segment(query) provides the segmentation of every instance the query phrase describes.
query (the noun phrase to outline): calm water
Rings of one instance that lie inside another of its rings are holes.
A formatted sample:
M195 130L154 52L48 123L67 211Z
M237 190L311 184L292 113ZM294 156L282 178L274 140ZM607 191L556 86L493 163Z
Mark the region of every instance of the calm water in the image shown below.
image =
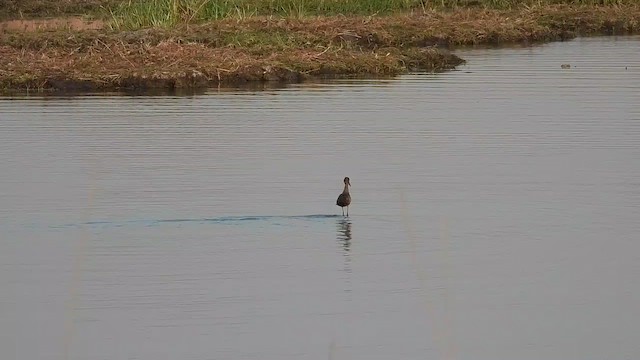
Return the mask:
M384 81L342 81L258 92L211 92L193 97L147 97L95 96L0 99L0 347L3 359L474 359L639 359L640 282L640 37L582 39L527 48L459 51L470 63L457 71L434 75L417 74ZM345 175L351 177L353 202L348 220L334 204Z

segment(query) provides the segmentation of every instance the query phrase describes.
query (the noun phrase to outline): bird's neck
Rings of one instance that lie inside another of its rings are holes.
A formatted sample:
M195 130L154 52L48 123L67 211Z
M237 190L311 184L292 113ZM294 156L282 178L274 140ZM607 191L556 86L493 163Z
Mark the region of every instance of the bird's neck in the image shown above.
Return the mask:
M343 194L348 194L349 192L349 188L348 184L345 183L344 187Z

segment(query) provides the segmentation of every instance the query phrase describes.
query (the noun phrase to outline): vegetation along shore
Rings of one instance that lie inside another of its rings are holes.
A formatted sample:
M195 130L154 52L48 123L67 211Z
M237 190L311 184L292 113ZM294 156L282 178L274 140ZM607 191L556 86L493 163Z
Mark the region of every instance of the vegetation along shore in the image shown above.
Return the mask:
M640 26L640 1L630 0L346 0L0 0L0 90L89 90L198 88L256 82L296 82L314 78L391 76L411 71L441 71L453 68L465 61L452 53L455 46L474 45L523 44L569 39L581 35L636 33Z

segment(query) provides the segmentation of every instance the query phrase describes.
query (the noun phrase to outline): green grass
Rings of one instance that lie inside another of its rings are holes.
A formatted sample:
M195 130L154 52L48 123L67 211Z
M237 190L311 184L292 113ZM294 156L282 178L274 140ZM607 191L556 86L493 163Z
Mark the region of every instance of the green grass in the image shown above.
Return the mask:
M114 28L123 28L132 29L144 27L162 26L166 27L181 24L228 18L240 19L258 15L264 16L295 17L343 15L375 15L440 8L474 7L504 9L522 6L541 6L553 4L592 5L612 5L637 4L639 0L62 0L0 0L0 19L37 18L84 15L95 17L107 16L112 20Z
M241 19L258 15L271 15L285 17L301 17L319 15L327 15L352 14L356 15L375 14L403 11L423 7L422 0L130 0L110 9L115 28L136 28L154 26L170 26L207 20L213 20L229 18Z
M115 0L0 0L0 19L44 18L51 17L76 16L82 15L93 17L101 17L104 13L105 8L115 7L123 1Z
M128 0L109 8L113 29L134 29L148 27L170 27L175 25L230 18L242 19L254 16L272 16L300 18L310 16L365 15L377 15L442 8L474 7L498 9L507 9L524 6L540 6L558 4L585 5L619 5L635 3L639 0Z

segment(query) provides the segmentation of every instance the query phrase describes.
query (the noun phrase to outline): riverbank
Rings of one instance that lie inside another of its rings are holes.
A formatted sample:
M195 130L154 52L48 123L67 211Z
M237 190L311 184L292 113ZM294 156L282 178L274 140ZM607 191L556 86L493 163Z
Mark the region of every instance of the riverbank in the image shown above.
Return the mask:
M464 61L448 50L461 45L489 45L544 42L570 39L579 35L610 34L625 34L637 32L640 26L640 4L609 6L585 5L556 5L523 7L506 10L481 8L431 9L378 16L316 16L294 17L256 16L238 17L193 24L188 22L172 26L128 30L105 18L101 26L85 29L81 26L73 26L7 29L0 27L0 88L24 90L97 90L175 88L197 88L253 82L297 82L313 78L393 76L410 71L441 71L451 69Z

